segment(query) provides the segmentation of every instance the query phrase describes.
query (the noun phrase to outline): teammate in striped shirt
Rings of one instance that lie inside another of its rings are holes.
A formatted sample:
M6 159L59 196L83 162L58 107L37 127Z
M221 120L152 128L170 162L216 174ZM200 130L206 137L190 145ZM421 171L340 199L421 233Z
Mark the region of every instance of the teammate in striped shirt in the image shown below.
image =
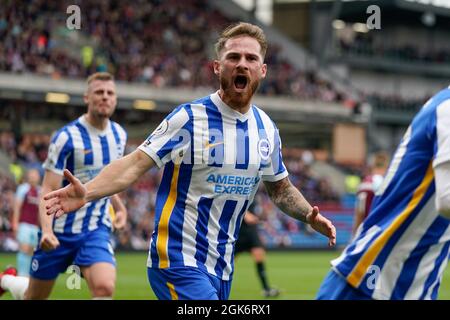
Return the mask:
M20 277L3 276L1 282L2 288L10 290L15 298L38 299L46 299L50 294L58 274L64 272L71 264L79 266L82 273L94 298L111 298L114 292L116 274L114 254L110 241L112 226L109 212L111 204L116 212L115 228L124 227L126 220L126 209L117 194L111 197L102 197L75 210L71 214L55 219L47 214L42 202L40 208L40 247L35 251L31 264L29 284ZM63 178L63 171L68 168L81 182L87 182L96 176L104 166L123 155L127 137L125 130L118 124L109 120L115 109L117 101L114 79L109 73L95 73L87 79L88 88L83 99L88 106L87 113L55 133L50 144L47 158L43 166L46 170L42 186L42 195L68 184Z
M329 237L330 246L335 244L335 229L331 222L321 215L317 207L313 208L290 182L281 155L281 142L276 126L262 110L250 103L261 79L265 78L267 66L263 62L267 46L263 31L257 26L246 23L241 23L225 29L216 45L217 59L214 63L214 71L220 81L220 88L217 92L193 102L181 105L172 112L137 150L125 157L110 164L93 180L83 185L66 170L65 175L72 185L46 195L48 214L60 216L91 201L123 190L153 166L164 167L164 172L157 196L155 210L156 227L151 240L147 266L150 283L158 299L227 299L230 292L234 261L234 247L242 219L258 188L259 182L263 180L272 199L283 211L297 219L310 224L318 231Z
M332 261L332 269L324 281L318 293L318 299L436 299L442 276L448 261L450 241L450 89L445 89L438 93L427 102L413 120L406 132L391 162L381 187L377 190L370 213L359 229L354 239L345 249L339 258Z

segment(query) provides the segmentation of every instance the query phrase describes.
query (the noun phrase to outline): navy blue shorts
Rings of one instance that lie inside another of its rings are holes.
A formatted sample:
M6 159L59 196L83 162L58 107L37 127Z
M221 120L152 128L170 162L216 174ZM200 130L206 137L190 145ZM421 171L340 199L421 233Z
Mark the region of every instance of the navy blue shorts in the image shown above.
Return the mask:
M150 284L157 298L161 300L227 300L229 296L231 287L231 280L225 281L200 269L192 267L174 267L165 269L148 268L148 276Z
M39 248L34 252L31 265L30 276L37 279L44 280L51 280L56 279L59 274L65 272L70 265L76 265L82 267L90 266L96 263L103 262L110 263L115 266L116 264L114 256L114 252L110 242L110 231L105 227L99 227L98 229L82 234L70 235L56 234L61 246L51 251L44 251ZM39 233L39 242L41 237L41 233Z

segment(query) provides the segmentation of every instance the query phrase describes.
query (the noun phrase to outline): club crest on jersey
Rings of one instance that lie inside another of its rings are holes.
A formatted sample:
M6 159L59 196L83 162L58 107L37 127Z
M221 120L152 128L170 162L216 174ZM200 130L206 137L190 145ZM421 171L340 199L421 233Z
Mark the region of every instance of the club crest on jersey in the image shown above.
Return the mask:
M158 136L163 134L167 132L169 125L168 121L167 120L163 120L163 121L155 130L152 134L152 136Z
M270 144L268 140L264 138L262 139L260 139L258 143L258 152L262 160L268 160L270 153Z

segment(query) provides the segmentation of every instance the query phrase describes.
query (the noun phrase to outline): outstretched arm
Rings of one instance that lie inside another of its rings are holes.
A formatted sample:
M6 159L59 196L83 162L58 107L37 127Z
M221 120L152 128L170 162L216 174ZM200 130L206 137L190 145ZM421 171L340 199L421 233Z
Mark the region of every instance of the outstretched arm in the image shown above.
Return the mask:
M119 230L125 227L127 220L127 208L126 208L118 194L116 194L111 197L111 203L113 207L113 209L115 213L115 218L113 221L113 225L115 229Z
M275 182L265 182L266 188L270 197L277 207L285 213L292 217L305 223L309 223L313 229L329 238L329 246L334 246L336 242L336 230L331 221L321 215L317 206L312 207L296 187L293 186L288 177L287 177Z
M153 160L141 150L138 149L128 155L112 162L108 165L93 179L84 185L67 170L64 171L64 176L71 183L64 188L51 192L43 197L46 202L47 215L55 214L56 218L64 214L78 209L88 202L115 194L125 189L136 181L141 176L155 164Z

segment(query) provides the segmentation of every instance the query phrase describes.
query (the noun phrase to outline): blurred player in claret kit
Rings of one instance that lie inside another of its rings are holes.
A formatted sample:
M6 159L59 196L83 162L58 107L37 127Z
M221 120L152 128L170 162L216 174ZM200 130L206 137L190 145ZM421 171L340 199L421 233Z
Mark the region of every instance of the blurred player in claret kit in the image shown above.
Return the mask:
M364 220L368 215L370 211L375 194L381 185L383 180L383 177L386 171L388 163L388 155L383 152L378 152L372 157L370 165L370 173L364 177L362 183L358 186L357 195L357 199L354 216L354 221L352 229L352 235L354 236L356 233L358 228Z
M26 174L26 182L18 186L16 193L12 223L12 229L19 244L19 251L17 254L17 270L18 275L28 277L33 253L38 244L39 218L40 183L41 177L38 169L29 169Z

